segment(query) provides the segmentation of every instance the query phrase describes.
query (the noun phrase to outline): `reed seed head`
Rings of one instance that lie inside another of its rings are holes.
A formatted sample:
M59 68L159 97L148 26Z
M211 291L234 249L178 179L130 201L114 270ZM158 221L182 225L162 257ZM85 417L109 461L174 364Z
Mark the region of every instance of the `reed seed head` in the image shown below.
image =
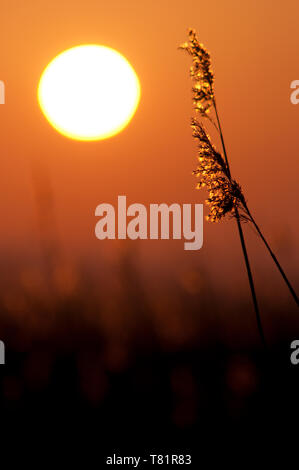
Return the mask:
M226 161L221 154L217 151L204 127L196 118L192 118L191 123L193 138L197 141L198 151L198 164L197 168L193 173L200 179L197 188L207 187L208 195L206 202L211 209L206 219L216 223L229 214L233 216L236 214L236 209L240 209L239 216L248 220L243 210L247 206L239 184L232 179ZM210 110L215 109L214 86L214 76L211 70L211 61L209 52L199 41L195 30L190 29L188 33L189 41L181 45L180 48L187 51L192 56L192 65L190 69L190 75L194 85L192 88L192 94L195 111L199 113L202 117L209 119L220 134L221 131L209 114Z
M198 164L197 168L193 173L199 178L198 189L206 187L208 194L208 198L205 202L209 205L210 211L206 219L212 222L218 222L228 214L235 215L235 209L244 207L245 200L240 187L236 181L231 178L225 161L220 153L216 149L212 143L203 125L194 118L192 118L191 125L193 132L193 138L197 141L198 151Z
M211 70L211 64L210 55L204 45L199 42L195 30L189 29L188 35L189 41L181 45L180 49L186 50L192 57L192 64L190 70L190 75L195 84L192 89L193 95L193 100L194 108L204 117L209 117L207 116L213 104L214 92L213 88L214 78L213 72Z

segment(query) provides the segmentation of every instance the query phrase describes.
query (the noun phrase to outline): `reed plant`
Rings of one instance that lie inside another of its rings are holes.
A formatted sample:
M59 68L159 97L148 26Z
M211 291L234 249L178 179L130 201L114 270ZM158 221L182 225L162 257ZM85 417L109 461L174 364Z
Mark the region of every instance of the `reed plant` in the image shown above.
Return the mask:
M192 90L192 97L195 113L201 117L201 121L192 116L191 122L192 134L197 143L198 153L198 166L193 172L199 180L197 188L207 188L208 196L207 203L210 209L207 219L212 222L217 222L228 216L232 216L236 221L249 282L258 328L262 342L266 347L266 342L261 320L260 312L256 294L254 281L243 231L242 222L248 222L252 224L256 232L264 244L281 275L297 305L299 305L298 298L286 274L249 209L241 187L236 180L232 177L216 102L214 87L214 75L211 68L211 60L210 55L204 45L199 42L195 29L190 29L188 33L188 41L182 44L179 48L184 50L191 56L192 62L190 74L193 83ZM212 124L219 134L222 148L222 153L217 150L206 130L203 123L205 119Z

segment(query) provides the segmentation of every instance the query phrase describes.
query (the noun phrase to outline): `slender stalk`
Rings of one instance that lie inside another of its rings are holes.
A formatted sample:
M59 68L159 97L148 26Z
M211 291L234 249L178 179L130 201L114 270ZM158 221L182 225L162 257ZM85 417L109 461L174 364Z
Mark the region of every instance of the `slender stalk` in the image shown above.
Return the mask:
M244 236L239 213L238 209L236 207L235 211L238 230L245 262L248 278L252 297L257 323L258 328L263 345L267 348L265 337L262 326L258 304L255 289L252 273L250 265ZM231 174L227 154L223 136L222 130L218 113L216 103L215 96L213 99L213 104L216 116L220 136L224 154L229 176L231 180Z
M278 269L284 280L289 290L297 305L299 305L299 300L294 289L291 284L286 275L277 258L273 252L267 241L263 235L259 227L255 221L248 208L246 204L244 204L245 211L246 211L257 232L258 233L269 252ZM226 163L228 170L229 176L231 176L230 171L227 155L224 142L223 135L221 129L219 117L217 110L216 103L214 98L213 102L217 121L218 123L219 132L224 153ZM239 214L237 217L237 222L239 219Z
M286 275L277 258L273 252L265 238L262 233L259 227L255 221L248 208L246 204L245 203L244 207L249 217L255 228L262 240L269 252L278 269L284 280L287 286L297 305L299 305L299 300L294 289L291 284Z
M218 113L216 103L215 96L213 99L213 104L215 112L218 125L218 128L220 136L224 154L228 172L229 176L230 180L231 179L231 175L230 168L227 155L226 149L223 136L222 130Z
M260 315L259 308L256 295L255 290L253 278L250 266L248 255L241 223L239 213L236 207L236 218L240 239L246 266L248 278L252 296L257 323L262 342L266 348L267 346L262 326L261 321Z

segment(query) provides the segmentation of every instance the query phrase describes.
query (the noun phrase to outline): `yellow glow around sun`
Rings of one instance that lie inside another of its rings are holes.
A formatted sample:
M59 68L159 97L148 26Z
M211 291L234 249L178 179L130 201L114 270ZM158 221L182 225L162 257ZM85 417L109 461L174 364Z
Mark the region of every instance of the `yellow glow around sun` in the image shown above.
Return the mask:
M87 141L105 139L118 133L129 123L137 108L140 98L140 84L136 73L126 58L113 49L104 46L94 45L82 45L64 51L52 60L43 72L38 87L38 101L45 116L52 126L62 134L70 138Z

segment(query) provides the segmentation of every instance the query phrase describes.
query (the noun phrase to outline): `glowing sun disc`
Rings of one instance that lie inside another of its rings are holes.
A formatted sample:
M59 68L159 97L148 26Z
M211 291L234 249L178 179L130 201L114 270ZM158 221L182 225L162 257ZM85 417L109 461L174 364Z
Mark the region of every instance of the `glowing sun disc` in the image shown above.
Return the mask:
M67 50L61 53L50 62L42 74L38 87L38 101L43 113L52 126L60 133L72 139L89 141L104 139L112 136L124 129L132 118L137 108L140 98L140 85L139 80L133 68L124 56L115 50L106 46L93 45L81 45Z

